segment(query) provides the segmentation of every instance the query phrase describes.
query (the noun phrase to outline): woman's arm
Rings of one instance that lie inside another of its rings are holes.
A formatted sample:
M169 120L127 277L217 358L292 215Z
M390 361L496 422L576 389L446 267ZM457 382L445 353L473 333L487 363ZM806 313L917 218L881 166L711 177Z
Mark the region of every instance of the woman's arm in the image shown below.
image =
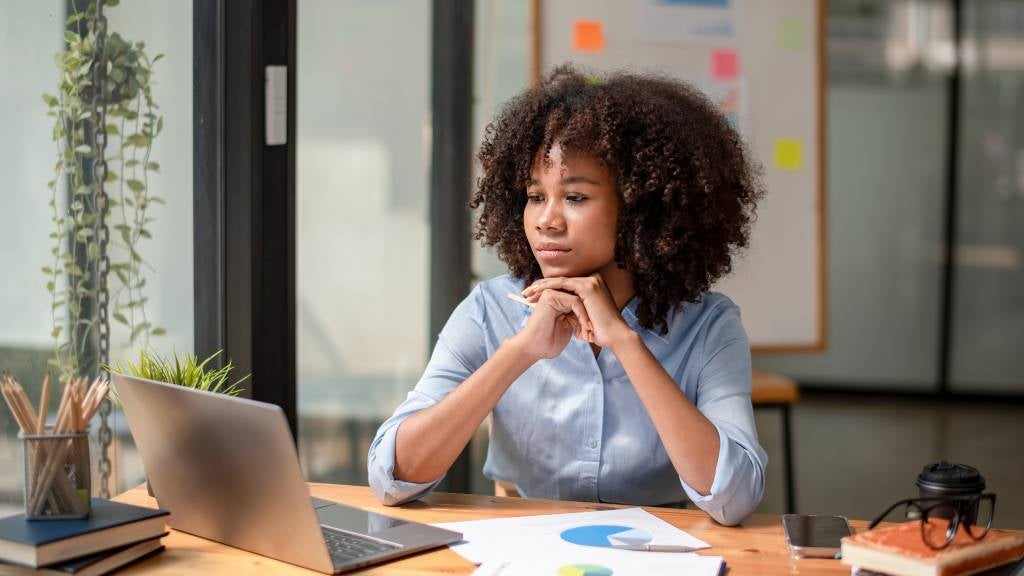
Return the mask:
M416 483L431 482L445 473L511 384L540 358L552 358L560 354L574 333L581 335L590 327L584 307L578 296L562 293L551 293L538 301L526 325L519 333L503 342L492 356L465 380L436 404L411 415L399 425L396 438L394 473L395 479Z
M690 486L703 495L709 494L715 478L720 447L719 433L715 427L686 396L648 349L637 333L631 330L618 340L610 343L609 347L623 366L638 395L645 407L656 429L677 474Z
M704 495L708 494L714 480L719 451L719 437L717 429L693 404L648 349L640 337L623 320L608 288L600 274L580 278L547 278L539 280L523 291L524 295L531 299L539 299L550 293L572 293L581 299L593 326L591 341L597 346L609 348L619 360L645 407L679 476L689 485Z
M638 334L625 323L603 279L597 274L584 278L547 278L539 280L524 290L523 295L532 300L549 291L566 291L577 295L584 303L592 325L592 343L611 349L624 368L645 408L688 495L696 504L724 524L734 524L748 515L760 501L763 491L764 452L757 443L750 403L750 358L745 336L736 311L729 311L716 320L704 342L703 364L696 386L700 405L696 406L650 352Z
M395 453L394 478L419 484L432 481L446 472L509 386L533 364L534 360L525 355L514 337L503 342L492 357L440 402L408 417L398 428Z

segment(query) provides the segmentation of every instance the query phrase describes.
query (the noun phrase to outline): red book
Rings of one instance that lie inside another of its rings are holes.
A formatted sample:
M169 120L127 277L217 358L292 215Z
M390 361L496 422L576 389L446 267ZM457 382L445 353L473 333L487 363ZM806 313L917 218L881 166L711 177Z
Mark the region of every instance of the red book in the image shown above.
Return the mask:
M963 576L977 573L989 568L1014 561L1024 557L1024 534L993 530L982 540L974 540L961 526L950 545L940 550L934 550L923 541L920 521L914 521L887 527L878 528L847 537L842 539L842 561L846 564L867 570L880 572L893 576ZM930 529L944 535L949 524L944 520L928 519L932 525Z

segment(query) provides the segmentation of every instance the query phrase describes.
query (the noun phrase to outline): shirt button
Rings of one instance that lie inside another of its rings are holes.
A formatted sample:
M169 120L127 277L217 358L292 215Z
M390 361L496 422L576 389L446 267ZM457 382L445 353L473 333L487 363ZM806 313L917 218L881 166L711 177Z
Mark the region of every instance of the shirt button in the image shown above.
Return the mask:
M597 440L594 438L590 438L588 442L589 448L593 449L597 448Z

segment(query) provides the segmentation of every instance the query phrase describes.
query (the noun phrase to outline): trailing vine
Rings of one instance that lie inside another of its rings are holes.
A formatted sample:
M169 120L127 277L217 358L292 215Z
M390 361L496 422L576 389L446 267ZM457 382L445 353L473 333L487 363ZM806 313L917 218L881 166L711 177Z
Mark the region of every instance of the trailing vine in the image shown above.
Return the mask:
M49 362L60 371L61 379L95 373L101 361L96 354L97 320L95 309L99 301L100 249L99 236L100 210L112 231L108 248L109 268L118 281L106 278L111 319L127 328L129 335L128 347L147 347L150 337L165 334L163 329L152 324L147 316L144 268L152 269L142 258L141 243L152 236L148 226L154 221L150 209L164 200L149 193L149 176L159 172L160 167L151 157L153 142L163 129L163 120L152 97L153 66L163 55L149 59L143 42L129 42L116 32L106 33L103 54L96 53L96 7L91 2L86 10L68 15L64 37L67 47L55 57L61 74L57 95L42 95L54 120L52 138L57 148L54 179L49 181L52 230L51 264L43 267L51 303L54 356ZM94 106L105 107L107 145L102 155L108 166L104 183L106 202L102 204L90 174L100 152L93 141ZM107 67L103 92L94 102L93 71L98 65ZM104 7L117 6L117 0L106 0Z

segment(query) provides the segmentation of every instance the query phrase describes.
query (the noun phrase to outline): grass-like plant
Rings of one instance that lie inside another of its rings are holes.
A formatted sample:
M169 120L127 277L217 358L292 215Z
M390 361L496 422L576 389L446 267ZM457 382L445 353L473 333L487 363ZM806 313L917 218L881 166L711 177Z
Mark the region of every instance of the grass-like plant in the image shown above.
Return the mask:
M139 351L138 364L126 358L123 362L117 359L112 365L106 365L105 369L151 380L185 386L190 388L233 396L238 395L245 390L238 386L251 375L245 376L233 383L228 383L229 376L234 367L229 359L223 367L216 369L208 369L207 365L222 352L216 352L199 363L197 355L186 353L180 356L175 351L169 359L151 351L143 349Z

